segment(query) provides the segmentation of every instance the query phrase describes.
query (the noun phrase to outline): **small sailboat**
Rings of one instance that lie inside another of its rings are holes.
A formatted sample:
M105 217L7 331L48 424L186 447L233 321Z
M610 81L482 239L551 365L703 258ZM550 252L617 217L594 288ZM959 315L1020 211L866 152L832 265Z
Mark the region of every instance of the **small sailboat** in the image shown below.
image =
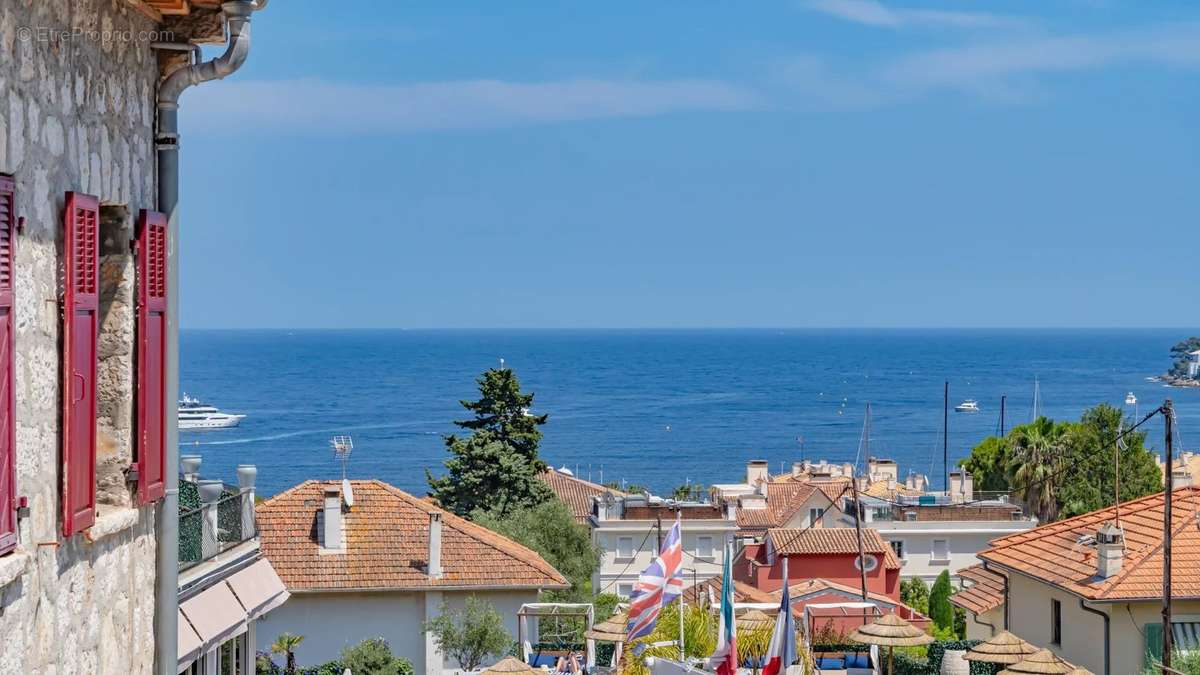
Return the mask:
M1133 392L1128 392L1125 398L1125 405L1137 405L1137 398Z

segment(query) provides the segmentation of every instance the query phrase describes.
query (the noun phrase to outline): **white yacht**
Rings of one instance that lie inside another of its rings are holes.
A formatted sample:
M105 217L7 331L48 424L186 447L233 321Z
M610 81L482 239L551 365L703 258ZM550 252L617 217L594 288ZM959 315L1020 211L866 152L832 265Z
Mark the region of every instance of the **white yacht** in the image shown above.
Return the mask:
M976 400L972 399L968 399L955 406L954 410L957 412L966 413L975 413L980 412L980 408Z
M178 429L183 430L194 430L217 429L236 427L246 415L222 413L215 407L205 404L198 399L190 397L184 392L182 400L178 403Z

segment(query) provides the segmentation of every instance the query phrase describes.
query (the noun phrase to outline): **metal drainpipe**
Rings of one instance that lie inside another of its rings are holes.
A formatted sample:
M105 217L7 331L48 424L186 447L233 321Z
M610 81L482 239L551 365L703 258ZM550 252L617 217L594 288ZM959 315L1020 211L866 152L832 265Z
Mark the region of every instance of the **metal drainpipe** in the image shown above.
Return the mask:
M267 0L235 0L221 4L229 34L226 52L211 61L192 64L175 71L159 86L157 97L158 127L155 146L158 154L158 209L168 217L168 276L166 387L163 415L166 423L165 494L155 520L155 528L158 552L156 563L156 671L161 675L175 675L178 661L178 551L179 475L178 421L175 407L179 388L179 285L179 219L177 210L179 191L178 101L181 94L189 87L228 76L240 68L246 59L250 46L250 18L254 12L266 6Z
M1103 675L1110 675L1110 618L1109 614L1100 610L1091 607L1086 604L1084 598L1079 598L1079 605L1082 610L1098 615L1103 618L1104 624L1104 670Z
M987 561L983 561L982 565L985 570L998 574L1004 579L1004 604L1003 623L1005 631L1010 630L1009 625L1009 586L1007 574L1003 574L996 571L989 567Z

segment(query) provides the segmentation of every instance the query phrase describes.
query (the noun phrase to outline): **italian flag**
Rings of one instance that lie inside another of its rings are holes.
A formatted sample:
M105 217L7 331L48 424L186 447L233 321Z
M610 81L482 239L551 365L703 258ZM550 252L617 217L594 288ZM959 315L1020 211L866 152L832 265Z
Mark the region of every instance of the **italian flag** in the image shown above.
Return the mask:
M720 617L717 648L710 658L710 663L718 675L736 675L738 664L736 641L736 625L734 613L734 599L731 563L733 556L731 546L727 543L725 548L723 569Z
M790 605L787 568L787 557L783 561L783 582L781 603L774 630L768 650L766 662L762 670L762 675L778 675L786 671L787 667L796 660L795 627Z

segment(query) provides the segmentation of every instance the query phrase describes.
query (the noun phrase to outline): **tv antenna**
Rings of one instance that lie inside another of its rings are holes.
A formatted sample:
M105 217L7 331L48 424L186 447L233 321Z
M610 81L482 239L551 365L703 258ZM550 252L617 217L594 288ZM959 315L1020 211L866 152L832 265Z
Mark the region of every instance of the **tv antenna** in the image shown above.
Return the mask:
M342 466L342 477L345 481L347 477L347 467L350 456L353 450L353 441L351 436L347 435L343 435L331 437L330 444L333 450L335 460L340 461Z

